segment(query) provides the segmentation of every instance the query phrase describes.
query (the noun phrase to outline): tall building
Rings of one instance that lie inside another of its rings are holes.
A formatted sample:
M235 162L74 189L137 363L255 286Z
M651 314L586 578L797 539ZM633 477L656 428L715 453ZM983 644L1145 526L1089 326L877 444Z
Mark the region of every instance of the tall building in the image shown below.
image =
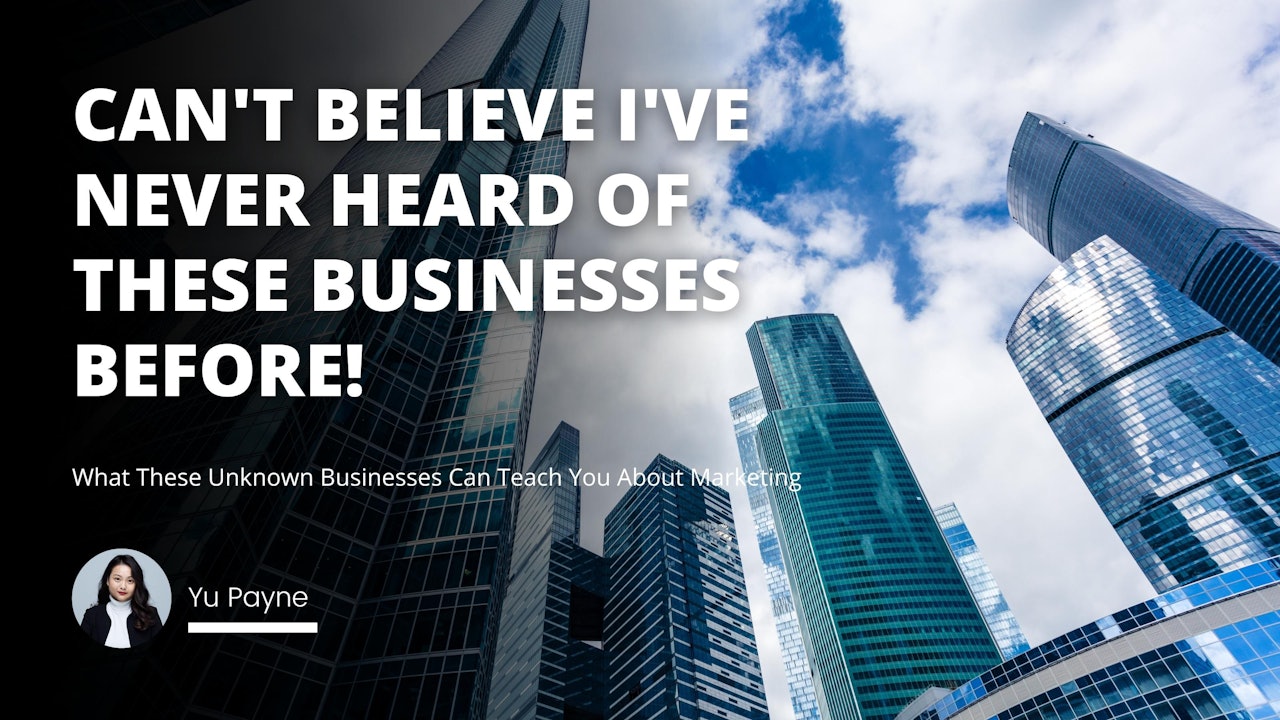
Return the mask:
M141 663L103 673L101 658L89 655L70 681L111 683L100 695L85 693L97 715L111 715L109 698L120 698L114 712L127 715L247 717L467 717L487 697L476 681L485 629L492 616L492 584L507 501L506 487L484 481L522 466L542 325L542 311L517 312L504 302L494 311L373 311L359 304L342 312L311 312L312 259L375 260L382 274L397 260L458 259L540 260L554 253L555 227L464 227L451 220L429 227L333 226L333 177L317 185L300 207L312 225L280 229L259 256L289 260L289 311L207 315L186 340L203 347L228 341L252 349L264 343L361 343L363 393L356 398L202 397L135 403L101 443L125 467L226 469L268 473L338 472L343 481L326 487L207 487L81 495L84 517L98 516L114 503L124 521L97 529L89 547L138 547L157 559L176 583L307 592L307 607L273 612L271 619L316 621L317 634L162 637ZM422 92L421 126L446 127L448 88L507 88L533 92L577 86L587 21L587 0L484 0L408 86ZM442 173L457 173L474 206L482 173L503 173L523 182L533 173L564 175L567 153L557 109L542 140L525 142L509 117L503 141L358 142L333 169L358 183L363 174L415 173L423 178L418 194L426 199ZM201 609L200 620L261 619L261 610ZM170 621L182 624L194 612L180 607ZM437 472L444 482L423 481Z
M606 718L764 718L767 712L727 492L696 479L689 468L659 455L605 519L605 558L578 546L579 491L569 472L578 467L579 431L562 422L528 470L538 478L538 486L513 487L509 513L504 521L493 600L503 608L488 625L479 686L489 688L483 714L474 709L472 716L506 720L602 720Z
M1009 331L1006 347L1040 409L1103 512L1157 590L1165 590L1280 554L1280 401L1280 369L1115 241L1104 237L1086 245L1054 270L1028 299Z
M808 314L759 320L746 334L768 415L757 427L760 456L769 472L801 474L800 489L773 484L768 491L809 657L822 716L831 719L883 720L893 717L929 686L954 687L1002 659L866 376L836 316L827 314Z
M1190 718L1275 718L1280 709L1280 563L1271 558L1169 592L1078 628L985 672L940 697L930 696L897 720L1027 720L1050 717L1068 720L1186 720Z
M510 529L505 528L499 564L505 582L495 581L494 599L503 609L489 629L497 634L490 643L492 658L484 662L479 687L488 688L487 717L497 720L586 720L607 717L609 655L599 645L603 638L603 614L610 578L607 560L579 546L579 488L571 479L570 470L579 467L579 434L576 428L561 422L528 470L546 479L547 485L512 488Z
M934 508L935 516L951 551L961 570L972 594L1002 655L1006 660L1029 649L1029 644L962 516L953 502Z
M1220 202L1057 121L1039 114L1027 113L1014 144L1007 175L1009 214L1061 262L1103 234L1108 236L1274 363L1280 363L1280 268L1280 228Z
M732 720L765 720L767 710L728 492L700 481L688 467L660 455L643 471L645 481L630 488L604 520L604 550L611 563L613 581L605 612L605 646L612 655L610 720L639 720L643 718L728 718Z
M763 484L757 483L746 486L758 544L764 568L770 603L770 612L773 618L785 671L789 698L794 716L797 720L819 720L818 708L812 675L783 558L767 489ZM755 428L766 415L764 400L758 387L729 399L729 403L743 473L759 472L763 469L758 454Z

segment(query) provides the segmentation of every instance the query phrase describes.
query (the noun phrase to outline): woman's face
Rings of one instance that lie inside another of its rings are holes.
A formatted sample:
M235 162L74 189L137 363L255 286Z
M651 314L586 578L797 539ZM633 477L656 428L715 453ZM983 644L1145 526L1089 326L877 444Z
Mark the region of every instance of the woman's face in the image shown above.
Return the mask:
M111 568L107 582L108 588L111 598L120 601L130 601L135 590L135 584L130 567L125 564L120 564Z

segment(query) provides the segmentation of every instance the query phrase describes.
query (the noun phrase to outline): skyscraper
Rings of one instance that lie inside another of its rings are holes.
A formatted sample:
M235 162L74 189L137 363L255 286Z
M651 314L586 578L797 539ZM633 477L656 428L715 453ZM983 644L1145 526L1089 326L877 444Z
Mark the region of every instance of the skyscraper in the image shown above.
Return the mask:
M1006 660L1030 648L1029 644L972 535L954 502L934 508L935 517L998 647Z
M602 720L606 718L765 718L764 695L728 497L724 490L703 484L687 467L659 455L605 519L605 558L578 546L578 489L570 472L578 467L579 431L562 422L528 470L539 478L539 486L512 487L513 502L504 523L493 601L503 608L488 626L479 685L488 689L485 717L501 720Z
M827 314L805 314L757 321L746 334L768 414L756 428L761 460L774 473L800 473L801 487L797 492L782 484L769 487L770 499L824 718L876 720L891 718L929 686L953 687L999 662L1001 657L866 376L836 316Z
M1280 228L1220 202L1057 121L1029 112L1025 117L1014 144L1007 175L1009 214L1061 262L1103 234L1108 236L1274 363L1280 363L1280 244Z
M612 655L610 720L723 717L732 720L763 720L768 716L728 492L700 482L688 467L660 455L643 471L646 481L631 488L605 518L604 547L614 576L605 614L605 646Z
M817 720L819 716L812 675L783 558L767 489L762 483L747 485L748 496L767 583L770 605L786 675L789 698L795 718ZM761 472L755 426L767 415L760 388L754 388L730 399L729 403L743 473Z
M260 489L232 487L115 493L129 520L104 530L103 541L134 548L142 538L173 579L191 584L308 592L308 606L271 619L317 621L317 635L243 635L162 641L129 680L133 702L119 707L122 714L172 715L187 711L234 717L465 717L471 712L507 495L499 484L453 485L449 477L495 478L500 469L521 469L542 329L542 311L518 312L504 304L494 311L417 312L409 305L383 314L359 305L343 312L311 312L312 259L375 259L384 274L394 260L545 259L554 252L555 227L464 227L451 220L429 227L333 226L331 177L300 205L311 226L283 228L259 254L290 261L289 311L209 316L187 338L202 347L229 341L251 349L264 343L350 343L364 346L361 396L344 398L204 397L154 403L124 416L101 446L118 450L117 457L167 469L224 468L283 473L332 470L345 474L342 482L325 487ZM489 87L536 92L577 86L587 21L587 0L484 0L408 86L422 92L422 126L445 127L447 89ZM502 173L524 182L531 173L564 174L567 151L556 111L541 141L523 141L508 115L502 142L358 142L333 171L350 176L418 173L424 198L443 173L458 173L470 201L477 202L481 173ZM199 619L250 619L249 610L203 610ZM439 472L443 484L397 484L414 472L420 478ZM95 678L94 660L82 675ZM175 612L180 624L190 609Z
M488 689L487 716L496 720L605 718L608 709L609 655L598 645L603 638L603 613L610 580L607 560L579 547L579 487L571 480L570 470L579 467L579 434L576 428L561 422L528 470L545 476L548 485L511 488L513 513L510 528L505 528L499 563L501 581L495 581L494 600L503 607L498 620L488 630L497 634L490 643L492 658L480 676L480 687Z
M1047 421L1100 507L1153 585L1162 591L1280 554L1280 391L1280 369L1113 240L1103 237L1085 246L1056 268L1029 298L1015 320L1007 338L1008 351Z

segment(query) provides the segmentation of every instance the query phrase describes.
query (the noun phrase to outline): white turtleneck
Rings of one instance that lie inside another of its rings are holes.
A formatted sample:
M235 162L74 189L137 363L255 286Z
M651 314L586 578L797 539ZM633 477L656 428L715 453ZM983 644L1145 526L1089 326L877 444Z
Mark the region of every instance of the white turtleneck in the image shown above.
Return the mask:
M111 622L110 629L105 642L106 647L126 649L130 647L128 632L128 618L132 611L131 601L121 601L114 599L109 599L106 609Z

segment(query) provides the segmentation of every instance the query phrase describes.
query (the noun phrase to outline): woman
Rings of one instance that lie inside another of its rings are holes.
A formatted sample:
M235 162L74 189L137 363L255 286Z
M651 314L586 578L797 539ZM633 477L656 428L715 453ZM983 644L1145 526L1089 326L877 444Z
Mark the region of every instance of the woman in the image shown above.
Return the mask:
M127 554L114 556L109 562L99 585L97 603L86 610L81 627L96 642L114 648L136 647L152 639L163 628L158 611L150 602L150 596L145 584L142 569L133 556Z

